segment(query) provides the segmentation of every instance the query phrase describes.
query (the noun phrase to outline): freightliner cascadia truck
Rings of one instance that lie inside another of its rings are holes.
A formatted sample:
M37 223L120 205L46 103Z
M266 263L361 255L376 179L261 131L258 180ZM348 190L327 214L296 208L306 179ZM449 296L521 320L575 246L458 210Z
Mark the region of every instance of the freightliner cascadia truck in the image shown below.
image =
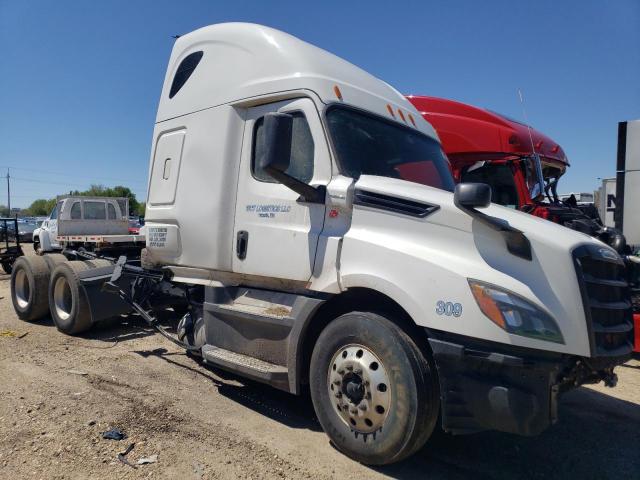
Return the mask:
M161 94L151 148L144 248L139 262L127 258L90 260L91 252L67 251L68 261L31 257L18 260L11 280L13 302L19 317L32 322L49 314L62 332L79 333L110 315L133 311L205 364L225 369L295 394L309 394L321 425L339 451L364 464L389 464L420 450L439 423L445 431L460 434L490 429L526 435L537 435L556 421L559 394L586 383L616 384L615 367L630 358L631 311L623 261L612 248L593 238L530 215L491 203L491 187L480 183L455 184L436 132L404 97L387 84L342 59L280 31L258 25L233 23L205 27L178 38L173 49ZM183 314L174 337L157 324L156 311L169 305ZM416 168L430 171L427 182L406 180Z

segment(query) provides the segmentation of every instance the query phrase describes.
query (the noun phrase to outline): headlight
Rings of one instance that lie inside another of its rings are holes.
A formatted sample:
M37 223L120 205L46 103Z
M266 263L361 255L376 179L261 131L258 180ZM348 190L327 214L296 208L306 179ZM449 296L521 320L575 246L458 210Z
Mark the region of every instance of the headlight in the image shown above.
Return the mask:
M475 280L469 279L470 288L480 309L488 318L505 331L517 335L534 338L541 340L564 344L562 333L554 320L549 314L517 294L493 285Z

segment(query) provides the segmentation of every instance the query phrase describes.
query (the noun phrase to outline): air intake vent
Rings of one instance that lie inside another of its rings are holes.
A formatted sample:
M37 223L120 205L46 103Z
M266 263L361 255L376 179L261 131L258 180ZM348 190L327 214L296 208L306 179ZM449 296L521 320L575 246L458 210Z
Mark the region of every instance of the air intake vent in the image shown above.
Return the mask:
M354 204L393 212L410 216L422 218L436 211L440 207L438 206L416 201L404 199L388 195L360 190L355 190Z

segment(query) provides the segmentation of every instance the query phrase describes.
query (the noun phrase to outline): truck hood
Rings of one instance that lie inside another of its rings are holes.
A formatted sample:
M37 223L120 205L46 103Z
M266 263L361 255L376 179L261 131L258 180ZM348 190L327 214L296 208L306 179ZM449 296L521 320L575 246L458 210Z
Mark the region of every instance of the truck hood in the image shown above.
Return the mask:
M572 254L575 249L587 244L616 253L603 243L586 235L515 210L493 204L481 210L485 214L499 219L524 233L531 245L531 260L509 253L503 235L454 205L454 193L398 179L363 175L355 184L355 196L351 227L345 236L341 259L341 280L344 287L366 286L379 289L393 298L403 298L402 305L419 324L431 328L532 348L584 355L589 355L589 342L581 291ZM563 345L507 334L477 312L474 317L475 301L469 292L468 279L478 280L499 286L520 295L548 312L558 323L567 342ZM426 205L428 210L425 216L413 215L379 205L366 205L361 198L383 199L388 205L399 199ZM432 315L438 300L461 302L465 307L464 323ZM372 263L372 257L380 260Z
M392 178L364 175L356 183L356 189L370 191L376 193L430 204L439 207L427 218L428 222L439 224L444 227L471 233L481 233L477 220L472 216L455 206L453 193L440 189L404 180ZM605 244L585 234L567 228L552 222L516 210L492 203L489 207L479 210L485 214L503 220L510 226L522 231L532 243L542 243L552 245L567 252L584 243Z

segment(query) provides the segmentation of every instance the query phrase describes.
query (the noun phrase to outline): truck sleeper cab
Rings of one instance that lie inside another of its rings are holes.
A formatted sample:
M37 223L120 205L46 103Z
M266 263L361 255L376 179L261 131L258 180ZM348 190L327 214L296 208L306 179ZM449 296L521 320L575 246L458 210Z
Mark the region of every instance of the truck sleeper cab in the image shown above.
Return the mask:
M320 424L339 450L365 464L395 463L421 448L439 422L448 432L461 433L490 429L529 435L539 433L556 420L557 395L572 386L604 380L614 384L613 368L628 358L630 333L623 265L615 252L595 239L490 202L491 190L485 184L454 184L436 133L404 97L387 84L339 58L277 30L257 25L234 23L206 27L178 38L172 51L158 109L151 152L142 268L129 268L120 261L108 286L151 310L154 299L181 291L189 311L178 324L178 338L203 361L296 394L309 390ZM104 286L109 274L79 273L88 297L95 298L95 284ZM407 181L417 171L428 172L421 180ZM87 302L92 311L99 301Z

